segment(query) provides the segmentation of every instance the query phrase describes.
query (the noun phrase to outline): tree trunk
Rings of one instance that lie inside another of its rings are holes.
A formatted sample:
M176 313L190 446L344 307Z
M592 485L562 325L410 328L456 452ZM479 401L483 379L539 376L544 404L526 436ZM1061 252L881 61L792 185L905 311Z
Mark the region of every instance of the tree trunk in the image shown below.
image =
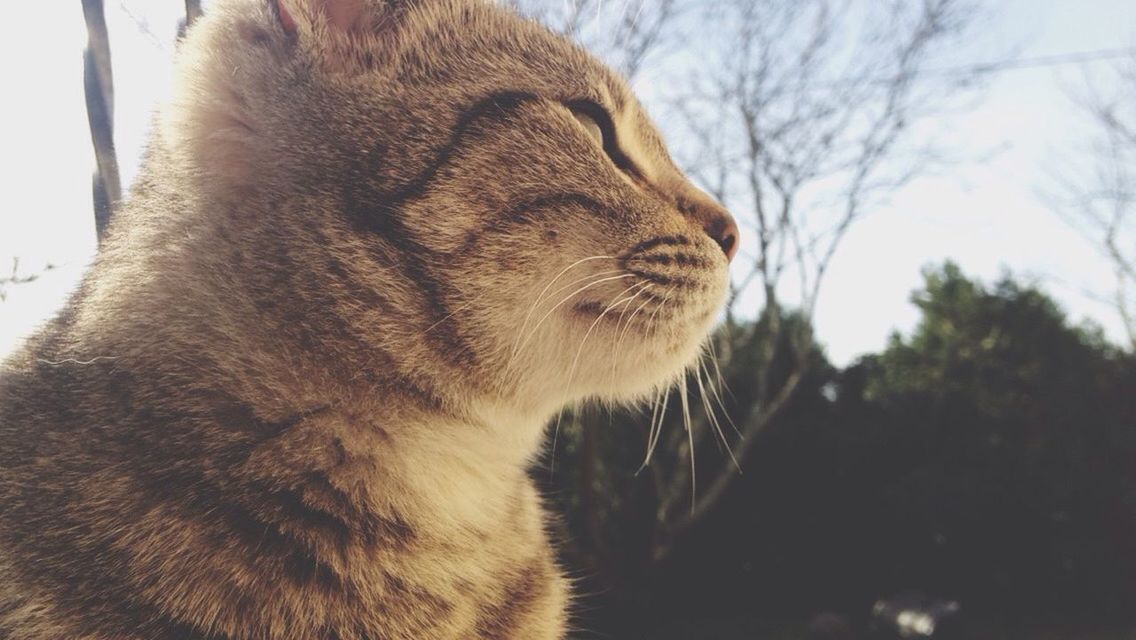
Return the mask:
M93 178L92 192L97 236L101 244L114 207L121 200L121 187L113 136L113 80L108 36L102 0L81 0L88 33L88 42L84 57L84 86L88 119L96 161L96 168Z

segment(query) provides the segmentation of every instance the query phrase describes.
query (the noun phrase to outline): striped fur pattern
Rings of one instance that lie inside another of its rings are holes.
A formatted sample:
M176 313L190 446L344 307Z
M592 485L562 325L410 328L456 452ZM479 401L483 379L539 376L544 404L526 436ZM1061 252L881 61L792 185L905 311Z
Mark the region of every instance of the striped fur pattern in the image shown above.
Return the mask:
M259 640L556 639L568 633L569 589L548 542L539 498L525 472L541 445L545 425L560 407L587 398L634 402L669 384L691 363L723 300L734 228L727 215L677 171L644 112L621 80L573 45L493 4L467 0L216 0L180 46L175 97L159 111L140 177L113 224L109 240L67 307L0 368L0 638L26 640Z

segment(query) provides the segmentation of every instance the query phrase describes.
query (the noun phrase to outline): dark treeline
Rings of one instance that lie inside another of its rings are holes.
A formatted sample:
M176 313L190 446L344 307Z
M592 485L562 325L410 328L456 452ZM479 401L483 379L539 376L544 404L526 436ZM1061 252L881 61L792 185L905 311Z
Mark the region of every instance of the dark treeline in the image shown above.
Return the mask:
M949 264L927 272L925 286L912 297L923 317L911 337L894 336L886 349L841 371L829 365L819 351L810 354L809 373L781 418L761 433L739 479L715 509L677 540L660 542L658 480L677 469L648 467L638 475L650 414L586 410L561 425L555 473L537 470L565 515L566 563L581 570L581 626L614 638L803 637L804 622L823 611L841 615L854 629L865 627L874 601L890 595L916 592L959 601L966 632L952 637L1043 637L1038 630L1067 629L1071 637L1128 638L1136 624L1136 370L1136 358L1108 344L1097 329L1073 326L1045 293L1007 277L987 288ZM756 391L743 354L734 352L723 372L730 393L722 397L728 410L746 406ZM684 437L679 400L671 398L665 430L677 438ZM601 421L596 443L584 441L580 421ZM698 460L727 455L706 439ZM577 465L583 456L596 456L599 463ZM702 405L692 398L691 411L701 415ZM724 333L747 328L726 325ZM694 428L712 428L705 419Z

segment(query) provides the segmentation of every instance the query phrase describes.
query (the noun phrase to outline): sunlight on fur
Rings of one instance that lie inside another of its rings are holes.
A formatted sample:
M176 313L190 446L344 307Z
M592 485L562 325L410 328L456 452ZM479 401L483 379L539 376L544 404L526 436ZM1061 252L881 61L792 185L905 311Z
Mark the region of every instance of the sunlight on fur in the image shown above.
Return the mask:
M645 458L656 448L668 394L677 387L689 431L689 392L722 403L704 362L706 339L723 302L738 230L729 214L679 173L646 114L622 79L565 39L490 2L478 0L215 0L179 46L175 95L159 112L139 178L115 217L95 264L63 313L3 364L0 388L0 636L32 640L165 638L253 640L559 639L569 626L571 594L545 529L546 515L527 469L545 445L549 425L563 408L585 401L650 404L655 414Z

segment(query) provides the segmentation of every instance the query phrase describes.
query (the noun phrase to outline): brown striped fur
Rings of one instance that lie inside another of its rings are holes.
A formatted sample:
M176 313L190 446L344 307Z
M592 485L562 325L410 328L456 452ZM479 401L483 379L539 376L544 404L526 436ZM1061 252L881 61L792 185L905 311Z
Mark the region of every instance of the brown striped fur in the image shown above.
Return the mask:
M0 638L27 640L255 640L554 639L566 634L569 596L544 532L540 500L526 475L549 417L563 405L590 397L629 402L671 382L694 357L724 295L732 222L675 169L649 121L622 81L574 46L490 3L473 0L216 0L180 47L175 97L160 109L140 178L113 224L110 238L69 305L0 368ZM609 115L615 136L602 146L572 112L598 106ZM568 295L609 272L619 277Z

